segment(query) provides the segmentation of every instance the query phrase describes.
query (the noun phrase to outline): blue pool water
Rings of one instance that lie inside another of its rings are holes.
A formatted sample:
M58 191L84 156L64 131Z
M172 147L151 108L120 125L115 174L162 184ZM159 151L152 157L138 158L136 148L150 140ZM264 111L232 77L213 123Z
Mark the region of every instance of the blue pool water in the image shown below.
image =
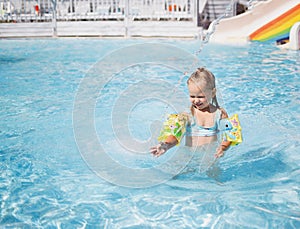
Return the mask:
M76 123L76 97L84 79L113 52L132 45L151 42L147 40L50 39L49 39L33 40L0 40L0 190L0 228L215 228L300 228L300 185L299 104L300 52L280 50L272 43L254 43L240 47L231 47L208 44L197 57L200 65L205 66L215 73L220 101L229 114L238 113L242 123L244 140L242 144L229 150L216 166L217 175L201 172L197 163L191 163L174 177L154 185L137 188L117 185L123 181L133 179L132 174L118 173L118 169L110 168L103 172L114 173L116 180L108 180L93 171L86 161L78 140L78 133L88 136L89 130L74 127ZM172 152L157 159L147 153L147 149L154 141L151 137L151 122L159 119L172 108L173 104L166 105L169 100L179 99L173 94L186 93L184 75L176 69L160 63L144 63L128 66L112 76L106 76L104 87L99 89L94 112L94 124L98 139L107 155L118 163L132 169L154 168L165 163L171 156ZM199 47L199 41L189 40L151 40L152 43L175 46L192 55ZM108 68L118 69L121 60L133 58L138 54L134 52L112 62ZM134 152L132 144L122 146L133 139L145 143L145 147ZM122 134L127 123L130 135L122 136L122 141L118 140L116 134ZM146 86L135 89L134 85L150 79ZM158 98L147 98L152 89L161 89L155 92ZM130 115L123 118L118 112L130 109ZM182 109L188 106L188 97L182 99ZM159 82L161 78L170 84L165 87ZM128 107L129 103L137 99L135 107ZM191 63L189 71L193 70L196 63ZM160 97L168 91L165 101ZM140 176L146 181L153 178Z

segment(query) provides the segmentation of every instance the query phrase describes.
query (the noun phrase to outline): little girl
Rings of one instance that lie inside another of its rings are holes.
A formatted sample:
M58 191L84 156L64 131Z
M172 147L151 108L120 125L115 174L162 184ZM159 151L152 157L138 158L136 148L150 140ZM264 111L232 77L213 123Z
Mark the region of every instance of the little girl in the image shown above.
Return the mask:
M200 146L217 141L218 125L220 119L229 118L225 110L219 106L216 95L215 78L211 72L204 68L198 68L197 71L192 74L187 81L191 105L191 115L184 113L179 115L187 121L185 137L186 135L186 146L194 147L195 146ZM158 157L180 142L181 136L180 137L169 134L158 145L151 147L150 151L153 155ZM230 141L223 140L216 151L215 157L221 157L229 147L231 143Z

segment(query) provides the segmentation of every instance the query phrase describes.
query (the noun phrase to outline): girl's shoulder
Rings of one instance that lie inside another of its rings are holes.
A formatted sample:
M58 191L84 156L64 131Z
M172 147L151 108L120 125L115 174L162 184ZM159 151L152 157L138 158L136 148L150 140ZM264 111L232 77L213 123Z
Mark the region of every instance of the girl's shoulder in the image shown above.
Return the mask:
M224 119L228 118L228 114L224 108L220 107L219 106L218 110L220 114L220 119Z
M182 112L178 114L180 115L180 116L184 118L189 122L192 118L192 114L191 114L188 112Z
M181 118L179 119L185 120L183 121L187 124L189 124L193 122L193 115L191 113L187 112L180 112L182 113L178 113L178 116Z

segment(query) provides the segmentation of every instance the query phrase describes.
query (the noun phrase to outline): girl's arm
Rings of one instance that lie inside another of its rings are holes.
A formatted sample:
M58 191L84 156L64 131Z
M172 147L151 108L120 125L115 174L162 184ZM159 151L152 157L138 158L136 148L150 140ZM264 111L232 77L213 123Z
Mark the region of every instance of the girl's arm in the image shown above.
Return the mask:
M182 113L178 114L173 114L169 115L167 120L164 123L159 136L158 138L159 144L150 148L150 152L155 156L157 157L162 155L163 154L168 150L174 146L180 143L180 141L184 135L185 133L187 123L189 119L188 115L185 113Z
M216 154L215 152L215 157L217 157L218 158L223 156L224 155L224 151L225 151L230 147L231 143L231 141L225 141L223 140L220 145L217 149ZM221 112L221 119L225 119L228 118L228 115L226 111L224 110L226 109L220 108Z
M215 155L216 158L222 157L224 155L224 151L226 151L230 146L231 142L229 141L223 141L219 147L218 147L216 152Z

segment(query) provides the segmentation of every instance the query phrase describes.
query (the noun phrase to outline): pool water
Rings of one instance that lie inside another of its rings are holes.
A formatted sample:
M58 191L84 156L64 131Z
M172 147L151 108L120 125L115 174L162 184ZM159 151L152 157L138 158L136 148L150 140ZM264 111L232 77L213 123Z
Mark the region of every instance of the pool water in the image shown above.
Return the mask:
M207 67L216 75L219 99L229 114L238 113L242 124L244 143L232 148L216 164L217 176L200 171L197 163L190 163L185 170L170 179L152 186L136 188L120 186L117 182L106 180L96 174L85 161L77 142L74 127L74 101L82 81L104 57L115 51L132 45L150 42L149 40L103 39L20 39L16 40L0 40L0 170L0 228L211 228L300 228L300 159L299 150L300 52L279 49L272 43L251 43L246 46L234 47L208 44L197 57L201 66ZM118 110L130 109L131 113L127 120L131 136L125 136L125 141L134 138L143 143L151 138L151 122L157 120L174 108L166 103L179 91L186 94L185 81L181 72L168 66L144 62L138 65L130 66L118 72L105 84L98 96L95 108L95 129L105 151L113 160L130 168L152 168L164 163L172 156L166 155L155 159L144 149L139 152L129 152L128 147L121 147L111 126L116 125L116 130L122 130L122 125L118 126L112 114L118 114ZM161 86L157 80L163 79L175 87L175 94L170 88L170 96L166 100L143 98L150 92L143 88L135 94L129 93L127 89L147 79L154 83L147 86L156 88ZM152 43L172 45L192 54L199 48L199 40L151 40ZM126 105L122 98L130 101L138 98L138 102L133 108ZM120 180L130 179L131 174L116 173ZM182 110L188 106L188 97L183 98ZM110 67L116 67L119 63L115 61ZM132 58L133 53L128 53L128 58ZM190 63L192 71L195 63Z

